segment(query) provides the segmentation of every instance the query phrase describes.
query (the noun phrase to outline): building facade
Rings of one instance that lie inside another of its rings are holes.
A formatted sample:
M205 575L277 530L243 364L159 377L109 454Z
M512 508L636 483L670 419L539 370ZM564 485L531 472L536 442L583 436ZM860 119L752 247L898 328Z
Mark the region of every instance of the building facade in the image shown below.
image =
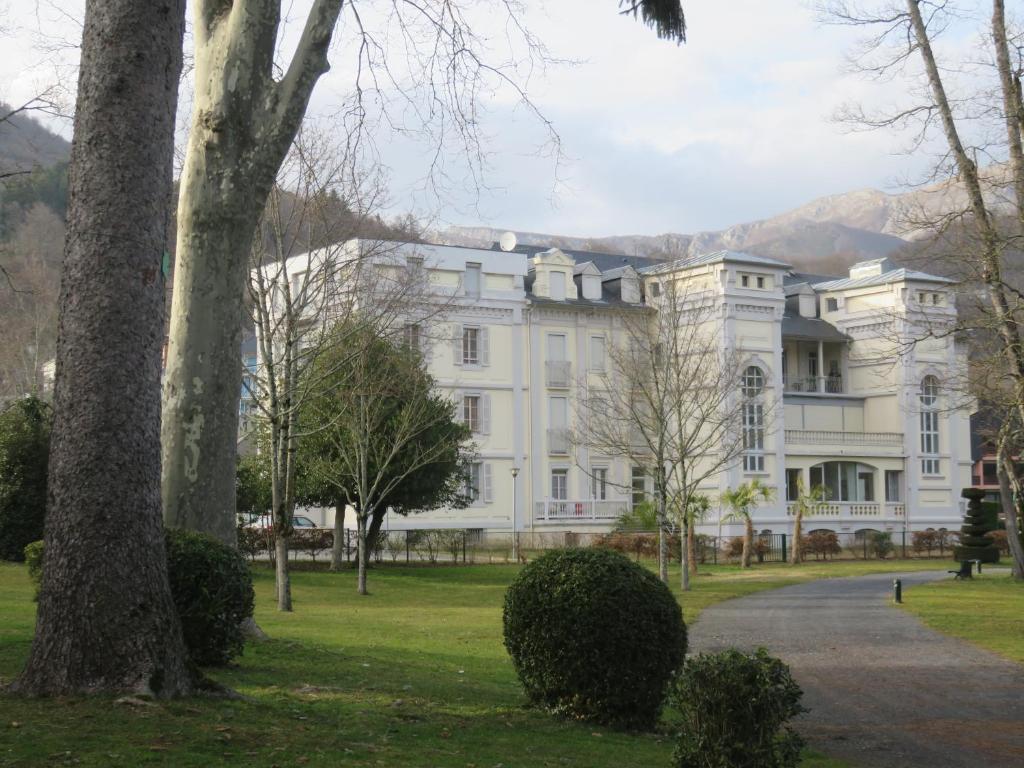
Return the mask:
M387 521L390 529L450 527L491 531L578 532L609 530L619 516L652 490L645 469L633 460L592 455L579 439L581 394L607 369L610 348L622 342L626 313L658 310L655 299L668 284L689 286L713 302L715 328L724 351L742 358L744 375L736 390L754 381L765 409L749 411L744 454L700 488L712 501L712 512L701 526L706 533L737 534L740 526L726 522L716 502L719 492L755 478L775 489L775 499L757 508L754 525L762 532L789 533L798 485L826 487L829 502L804 528L845 533L955 528L961 520L960 490L971 483L970 415L946 396L943 384L964 369L967 357L952 336L921 331L947 325L956 314L954 291L944 278L894 267L888 260L861 262L844 277L803 276L781 261L727 251L671 262L519 246L509 250L394 243L390 263L426 270L430 293L445 309L404 329L408 339L419 346L439 387L451 396L457 413L472 429L477 454L467 484L474 501L466 510L440 510ZM334 522L331 510L310 511L322 525Z

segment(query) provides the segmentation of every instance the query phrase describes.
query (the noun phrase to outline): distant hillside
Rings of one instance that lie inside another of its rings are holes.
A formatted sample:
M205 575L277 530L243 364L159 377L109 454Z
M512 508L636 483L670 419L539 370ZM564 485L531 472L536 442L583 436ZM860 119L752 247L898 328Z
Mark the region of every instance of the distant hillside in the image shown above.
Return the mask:
M0 173L32 169L37 166L45 167L68 160L71 145L64 139L48 130L25 113L19 113L0 123ZM0 101L0 118L11 113L11 107Z
M938 184L899 194L890 194L874 189L859 190L819 198L795 209L767 219L734 225L725 230L654 235L627 235L604 237L579 237L531 232L515 232L520 242L533 245L551 245L571 249L639 255L679 257L723 249L739 250L786 261L801 270L824 273L841 273L856 261L898 254L907 250L908 244L927 239L930 233L919 223L935 216L941 211L966 209L966 198L960 185ZM504 230L485 227L451 227L427 235L427 239L440 243L490 247ZM989 197L994 211L1007 210L1012 203L1012 191L1005 187L1006 176L1001 166L993 166L985 171L995 190Z

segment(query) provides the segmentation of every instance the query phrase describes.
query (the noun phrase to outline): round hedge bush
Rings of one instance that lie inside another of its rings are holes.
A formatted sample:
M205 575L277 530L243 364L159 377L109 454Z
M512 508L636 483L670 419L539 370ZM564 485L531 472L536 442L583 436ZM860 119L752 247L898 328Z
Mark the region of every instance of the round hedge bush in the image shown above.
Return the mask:
M185 641L191 660L199 666L223 665L242 652L244 645L243 621L253 615L254 593L249 568L243 555L236 549L206 535L190 531L167 529L166 534L167 559L172 595L180 617Z
M504 642L530 701L553 712L621 728L646 729L656 725L671 677L684 660L687 638L680 606L667 588L653 573L618 553L596 549L551 551L525 566L507 590L504 607Z

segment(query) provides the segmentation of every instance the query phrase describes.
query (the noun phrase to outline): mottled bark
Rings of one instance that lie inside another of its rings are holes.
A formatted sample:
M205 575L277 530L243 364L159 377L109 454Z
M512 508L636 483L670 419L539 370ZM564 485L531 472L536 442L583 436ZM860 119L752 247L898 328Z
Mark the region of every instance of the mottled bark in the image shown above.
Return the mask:
M741 568L751 568L751 561L754 535L753 524L751 515L747 513L744 518L744 534L741 561Z
M792 537L790 560L791 564L799 564L802 560L802 551L801 547L802 531L803 503L797 503L796 508Z
M314 84L328 68L326 54L343 0L315 0L292 62L280 81L273 80L275 45L280 17L280 0L225 3L221 0L197 0L194 4L195 56L195 90L192 120L179 197L177 250L164 398L163 495L167 524L211 533L224 541L234 542L235 495L234 474L241 378L240 341L243 297L253 233L275 177L302 120Z
M367 537L367 523L366 516L361 513L357 515L357 557L358 579L357 590L359 595L367 595L367 574L368 560Z
M1018 580L1024 580L1024 544L1021 540L1019 523L1020 485L1012 452L1008 450L1006 445L1001 439L997 451L997 476L999 481L1001 506L1004 514L1004 523L1011 560L1012 576Z
M683 591L689 591L690 587L690 568L692 556L691 539L692 524L684 517L682 522L683 530L683 535L681 536L680 551L681 573L681 587Z
M335 508L334 535L332 545L332 558L330 570L335 571L340 571L344 566L345 543L344 542L345 530L344 526L345 506L339 503Z
M698 566L696 548L696 537L694 521L690 520L687 526L686 542L688 558L688 570L691 576L695 576L698 571Z
M278 535L275 540L275 547L276 557L275 561L276 591L279 611L291 612L292 608L292 600L290 588L290 579L288 563L290 535Z
M184 24L184 0L155 0L143 3L120 0L89 0L86 9L70 171L68 223L61 292L46 534L46 556L34 638L26 668L13 688L33 696L127 691L169 697L193 691L181 629L169 588L160 511L160 370L164 307L163 256L167 239L172 188L173 133Z

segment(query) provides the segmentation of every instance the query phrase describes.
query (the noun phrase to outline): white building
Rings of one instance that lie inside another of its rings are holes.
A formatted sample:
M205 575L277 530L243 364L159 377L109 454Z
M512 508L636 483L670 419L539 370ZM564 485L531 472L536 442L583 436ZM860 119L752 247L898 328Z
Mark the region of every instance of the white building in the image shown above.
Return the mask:
M930 326L955 316L955 296L947 279L894 267L888 260L861 262L840 278L796 274L781 261L727 251L666 263L639 258L519 247L509 251L430 245L393 244L399 260L427 270L431 290L446 306L442 314L409 332L421 340L431 372L472 427L479 456L470 479L476 501L467 509L438 511L388 520L390 529L451 527L503 531L603 531L650 488L642 470L621 459L601 459L570 443L578 392L606 366L607 351L621 331L623 313L641 310L666 280L697 284L714 297L722 345L759 370L776 417L764 425L745 456L703 488L714 501L720 491L755 477L777 489L776 501L762 504L754 516L758 530L787 533L792 527L790 504L800 477L806 486L826 485L831 501L810 527L850 533L865 530L898 531L957 526L961 518L959 491L970 484L969 414L946 400L942 383L964 369L966 358L951 336L914 342L924 318ZM737 533L713 512L706 532ZM331 511L323 511L319 521L331 524Z

